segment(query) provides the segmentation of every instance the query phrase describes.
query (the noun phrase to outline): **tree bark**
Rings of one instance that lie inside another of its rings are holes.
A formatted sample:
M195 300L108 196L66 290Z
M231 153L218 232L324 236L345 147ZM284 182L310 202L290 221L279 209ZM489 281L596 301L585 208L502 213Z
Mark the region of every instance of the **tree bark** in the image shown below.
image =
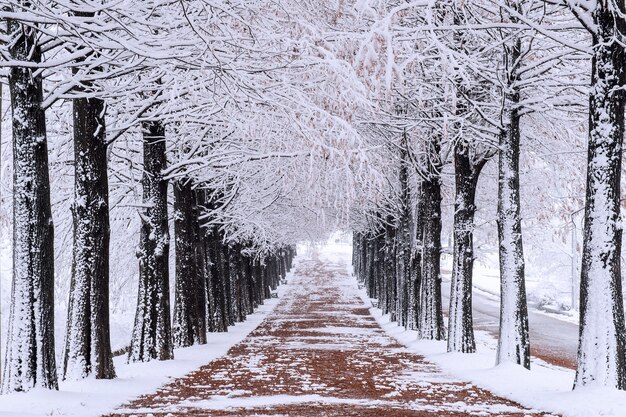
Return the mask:
M439 174L434 172L429 178L422 181L421 197L423 204L423 222L422 269L420 296L420 308L418 333L420 338L431 340L445 340L445 333L443 321L441 294L441 278L440 267L441 245L441 188Z
M138 300L129 356L129 362L149 361L153 359L165 360L173 358L173 351L170 315L169 276L169 232L167 206L167 182L162 175L167 163L165 137L165 127L160 121L143 122L144 173L142 178L143 202L147 207L141 212L141 224L139 248L137 256L139 260L139 279Z
M193 240L195 249L197 270L196 281L193 288L195 310L193 316L195 323L195 334L194 338L196 344L206 344L207 338L207 310L210 306L209 302L212 297L211 287L206 285L210 279L209 274L210 274L207 256L206 239L206 230L200 224L201 204L204 204L203 191L195 188L192 193L192 212Z
M592 59L592 86L589 99L589 124L587 177L580 299L580 327L577 370L574 388L593 384L626 390L626 348L620 259L622 232L620 224L620 181L623 137L624 133L624 112L626 76L626 55L623 45L617 40L626 33L625 7L623 2L598 2L592 15L598 31L593 35L594 53ZM619 10L610 10L618 5Z
M479 175L484 165L485 159L475 164L471 159L469 144L457 143L454 150L456 195L453 231L454 236L453 268L451 282L447 351L452 352L475 353L475 342L473 326L472 305L472 287L474 252L473 247L473 237L475 208L475 196Z
M396 274L396 246L395 248L397 230L394 224L394 219L389 215L386 220L385 229L384 266L385 264L384 274L384 278L387 284L387 304L386 308L390 315L390 321L397 321L397 304L398 292ZM372 271L375 271L375 266L372 266Z
M64 379L77 379L84 378L92 374L98 379L109 379L115 377L110 341L109 310L109 245L110 237L107 165L107 151L104 114L105 104L103 100L92 98L78 98L73 100L74 128L74 155L75 177L73 213L74 237L72 273L64 362Z
M410 229L411 213L411 207L407 160L407 151L403 148L401 155L399 178L400 186L400 209L398 223L398 228L396 238L396 270L398 293L397 307L398 313L398 324L407 328L415 328L414 316L409 314L409 304L412 302L410 293L413 289L413 283L410 276L411 242L411 233Z
M420 323L420 310L422 279L422 261L423 239L423 200L419 198L415 209L414 222L412 229L414 234L411 247L409 298L408 314L410 318L408 328L412 330L418 330Z
M198 285L202 276L202 262L199 262L198 256L203 256L197 248L198 242L196 234L194 199L194 192L191 181L186 179L174 182L175 239L176 263L175 302L174 307L173 339L175 347L186 347L201 342L202 337L197 293L202 290ZM204 320L204 313L201 319Z
M517 86L518 78L516 70L521 53L521 40L517 37L507 49L508 61L511 67L505 99L509 121L500 132L498 205L498 226L500 265L501 295L500 318L497 363L514 362L530 369L530 346L528 330L528 319L525 284L523 248L520 211L519 170L520 120L519 111L520 93Z
M58 389L54 337L54 233L51 212L45 113L42 107L43 93L41 73L35 68L15 66L9 69L9 86L12 108L13 164L13 279L10 312L7 331L7 345L2 392L27 391L35 387ZM8 20L8 32L13 40L9 48L10 56L17 61L28 61L36 65L41 62L41 50L36 37L36 30L13 20Z
M228 323L228 318L226 300L227 293L225 283L222 265L223 265L221 244L222 240L217 226L212 226L209 233L209 246L210 272L212 292L215 304L214 317L215 327L214 331L221 332L227 331Z

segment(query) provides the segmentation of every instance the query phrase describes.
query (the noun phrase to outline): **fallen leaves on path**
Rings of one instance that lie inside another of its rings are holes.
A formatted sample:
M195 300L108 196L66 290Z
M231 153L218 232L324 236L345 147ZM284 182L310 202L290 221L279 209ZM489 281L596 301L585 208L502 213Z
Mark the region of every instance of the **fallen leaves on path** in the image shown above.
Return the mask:
M544 414L523 407L470 384L446 375L422 357L409 351L381 329L356 293L356 282L345 273L345 267L313 260L300 263L285 297L264 322L243 341L232 348L227 355L212 362L183 378L177 379L152 394L144 396L122 407L109 417L135 416L140 417L217 416L362 417L472 416L540 416Z

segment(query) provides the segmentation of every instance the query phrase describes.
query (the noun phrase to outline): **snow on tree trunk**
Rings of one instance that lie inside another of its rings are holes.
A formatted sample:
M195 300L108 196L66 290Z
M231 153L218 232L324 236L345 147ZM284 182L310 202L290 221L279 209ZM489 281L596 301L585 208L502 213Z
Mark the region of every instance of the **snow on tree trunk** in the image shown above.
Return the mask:
M473 328L472 305L472 284L474 253L473 248L473 237L475 206L475 194L480 171L484 163L472 164L469 145L457 143L454 150L456 193L453 230L454 236L453 267L451 281L447 351L452 352L475 353L475 341Z
M231 326L235 324L235 315L234 292L234 288L231 277L230 262L230 253L231 251L227 243L223 243L221 246L222 253L221 260L222 258L221 267L225 293L227 326Z
M592 83L589 102L589 129L586 198L580 298L580 328L577 369L575 388L594 384L626 390L626 354L620 259L622 230L620 224L620 181L623 137L624 133L624 86L626 82L626 56L623 45L615 38L626 33L623 1L619 6L619 10L609 10L617 6L598 2L592 15L598 31L593 35L594 51L592 62Z
M410 260L411 256L410 205L411 207L407 163L407 154L404 148L401 153L401 158L399 175L400 189L400 209L396 239L397 243L396 260L396 270L398 293L397 303L398 319L398 324L409 329L409 309L408 307L410 298L409 293L413 286L409 284ZM410 327L415 327L412 316Z
M34 68L14 66L9 69L9 85L12 109L13 163L13 277L10 312L7 331L7 344L2 392L27 391L35 387L58 389L54 339L54 258L53 243L54 233L51 212L45 113L42 107L43 93L41 72ZM36 38L36 30L9 19L7 28L12 40L9 50L11 57L17 61L41 62L41 51Z
M397 300L398 294L396 274L396 246L395 248L396 234L397 230L392 216L388 216L386 220L385 229L384 266L384 279L387 284L387 309L390 315L390 321L397 321ZM372 274L375 269L375 265L372 265ZM375 259L373 255L371 259Z
M197 248L197 240L194 216L195 216L194 203L194 192L191 181L187 179L182 179L174 182L174 210L176 265L175 295L173 325L173 341L175 347L188 347L201 341L197 292L201 290L198 286L201 274L202 263L197 261L200 254Z
M200 323L205 326L204 336L206 340L206 332L217 332L216 328L219 326L217 321L219 314L215 299L214 289L212 283L212 264L210 247L212 243L211 240L210 226L207 226L206 219L200 221L200 215L205 216L206 213L201 213L201 209L208 209L207 193L205 189L196 189L197 228L196 233L202 241L198 249L202 251L203 260L204 264L202 277L203 281L199 284L204 292L197 297L204 315L204 323Z
M173 351L170 315L169 278L169 234L167 208L167 182L161 174L166 165L165 126L160 122L146 122L142 124L144 147L144 173L142 178L143 194L143 202L148 206L141 212L141 227L138 253L139 263L139 279L138 300L129 356L129 362L148 361L154 359L165 360L173 358Z
M508 118L499 135L499 176L497 220L498 226L500 266L501 296L499 335L496 363L514 362L530 369L530 347L528 329L528 318L525 285L523 249L520 210L519 170L520 120L518 109L520 94L517 88L518 76L515 69L520 57L521 42L518 37L507 49L508 60L511 68L507 88L505 94Z
M217 226L212 226L208 233L209 247L210 270L211 286L215 305L214 316L215 327L212 331L223 332L227 331L228 321L226 306L226 290L222 266L223 262L222 260L221 237Z
M253 259L247 256L244 259L244 271L246 282L247 293L246 302L247 314L252 314L257 306L255 298L255 289L256 285L253 272ZM285 259L285 265L287 265L286 258Z
M435 174L422 181L421 196L423 203L423 222L422 267L420 301L419 325L418 330L420 338L431 340L445 340L445 332L443 320L441 292L441 276L440 267L441 245L441 188L439 175Z
M229 272L230 288L230 292L233 320L235 323L240 321L240 307L239 298L240 294L239 281L239 275L240 273L238 263L239 254L237 244L229 245L228 257L227 259Z
M420 302L422 279L422 255L423 233L423 201L419 199L416 207L412 225L413 237L411 247L410 274L410 291L408 313L411 318L409 321L409 329L416 330L419 328L420 318ZM411 320L414 323L411 325Z
M104 101L96 98L78 98L73 100L74 154L75 176L73 214L74 237L72 271L64 360L64 379L81 379L93 374L97 379L110 379L115 377L110 341L109 310L109 243L110 239L106 133L104 120L105 106Z
M378 279L377 274L378 265L381 260L381 256L377 240L369 233L365 239L364 247L365 251L364 253L366 270L364 271L365 275L364 279L368 289L368 291L374 299L380 295L377 286Z
M382 309L384 314L389 314L388 305L388 283L385 277L385 269L384 258L385 254L384 250L385 246L385 236L384 229L379 229L369 235L371 242L374 260L373 271L374 279L373 279L376 296L378 300L378 306Z
M202 191L198 189L194 189L192 193L192 211L193 241L195 245L197 269L196 281L194 285L195 310L193 316L195 323L195 344L206 344L207 322L207 308L210 306L208 302L211 297L210 286L208 287L209 291L207 293L207 282L209 279L209 268L207 255L205 229L201 227L199 218L201 209L199 203L204 204L204 200Z

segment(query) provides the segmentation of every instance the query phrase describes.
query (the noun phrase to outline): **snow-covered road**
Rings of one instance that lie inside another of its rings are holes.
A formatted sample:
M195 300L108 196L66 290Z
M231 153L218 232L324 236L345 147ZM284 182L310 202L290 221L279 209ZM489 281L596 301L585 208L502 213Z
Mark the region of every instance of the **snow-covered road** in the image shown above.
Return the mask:
M531 352L534 357L538 357L549 363L575 369L578 339L578 325L552 316L537 310L535 306L529 304L529 319ZM492 295L478 289L474 288L473 293L473 313L475 329L484 330L497 337L499 321L499 300ZM449 279L444 279L442 287L443 306L447 313L449 303L450 283Z

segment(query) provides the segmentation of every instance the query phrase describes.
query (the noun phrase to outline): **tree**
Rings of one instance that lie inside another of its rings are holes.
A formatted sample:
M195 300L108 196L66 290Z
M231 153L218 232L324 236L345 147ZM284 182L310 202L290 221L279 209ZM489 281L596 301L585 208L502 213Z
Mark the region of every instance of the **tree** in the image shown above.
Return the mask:
M441 246L441 171L443 163L440 158L441 137L439 133L433 132L433 137L427 141L427 151L430 168L422 180L419 197L422 202L422 222L423 227L422 242L422 260L419 323L418 331L421 338L432 340L445 340L441 295L441 272L440 268Z
M87 377L93 373L97 379L110 379L115 377L110 342L109 317L109 242L110 238L108 173L105 110L104 100L86 95L73 100L74 163L75 175L73 214L74 235L72 273L64 358L64 367L63 376L67 379L77 379ZM88 93L93 86L91 82L85 81L76 89L81 93ZM96 15L92 12L75 12L76 17L90 19ZM103 69L96 67L94 72L99 72ZM78 68L74 67L74 74L78 74Z
M167 163L166 157L165 126L158 120L143 122L144 171L142 179L143 191L143 201L146 206L141 218L141 226L138 256L139 260L139 285L137 306L129 356L129 361L135 362L155 359L164 360L173 358L173 350L170 314L169 277L169 235L167 209L167 180L162 177Z
M469 353L475 352L475 343L473 327L472 306L472 283L474 256L473 243L474 216L476 208L475 203L475 197L478 179L481 171L488 158L483 157L475 160L472 154L470 144L460 140L455 144L454 157L455 179L454 225L453 230L454 236L453 265L451 284L447 351Z
M575 388L591 385L598 385L626 389L626 337L624 331L624 312L623 308L620 253L622 240L622 227L620 223L620 186L624 117L626 74L626 52L624 46L626 31L626 7L623 2L603 1L584 3L564 1L591 34L593 46L591 76L591 89L589 95L589 125L586 190L580 296L580 331Z
M9 69L9 86L12 107L13 163L14 174L13 179L13 280L2 392L27 391L35 387L58 389L54 337L54 231L51 212L45 112L43 106L43 87L41 74L36 67L43 60L37 29L12 18L7 23L10 38L9 55L17 64ZM28 2L20 2L18 6L28 8Z
M175 347L186 347L197 343L201 344L206 342L205 310L206 306L206 298L199 299L200 295L206 294L205 281L205 265L203 261L204 253L202 236L197 236L197 212L193 185L189 179L182 178L174 183L174 199L176 251L176 277L173 334Z
M504 65L507 70L503 98L504 103L502 121L499 134L498 207L498 225L501 292L500 319L497 358L497 363L514 362L530 369L530 350L528 320L525 285L523 248L520 211L519 155L520 149L520 105L519 68L522 56L522 42L520 36L514 34L504 46ZM511 7L517 11L521 12L521 2L511 1ZM511 16L511 22L517 22L517 17Z

